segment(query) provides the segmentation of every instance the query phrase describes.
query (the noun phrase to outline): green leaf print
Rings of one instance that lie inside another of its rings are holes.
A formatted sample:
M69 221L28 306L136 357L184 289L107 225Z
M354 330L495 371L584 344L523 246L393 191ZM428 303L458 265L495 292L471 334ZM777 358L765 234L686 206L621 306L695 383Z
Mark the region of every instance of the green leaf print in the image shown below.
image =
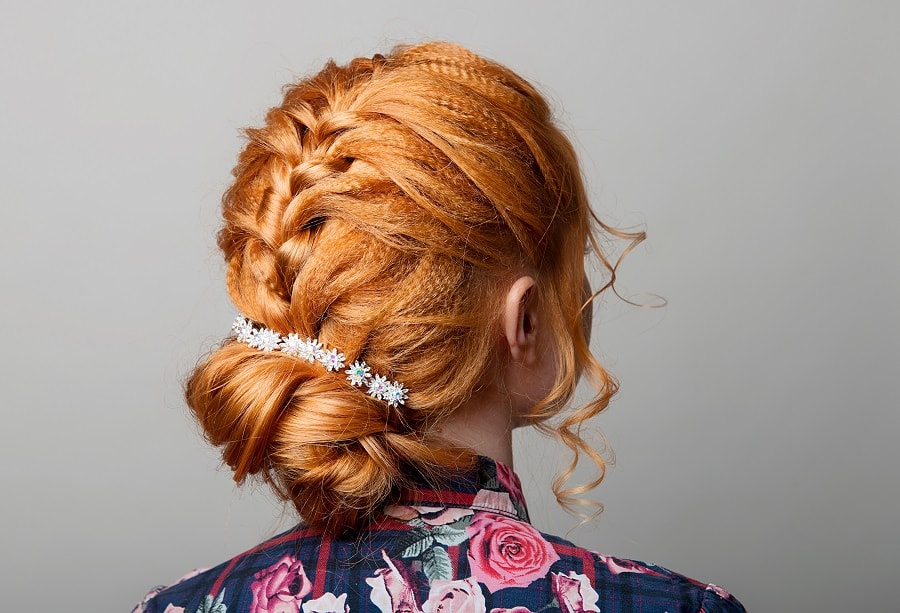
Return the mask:
M527 509L517 500L513 499L512 501L517 513L518 518L527 518L528 514Z
M404 536L399 545L400 552L400 557L404 558L417 557L424 551L434 543L434 539L429 531L422 529L415 529L410 531Z
M460 530L464 531L469 525L474 517L474 513L473 513L456 520L455 521L445 525L445 527L455 530Z
M485 489L496 491L505 491L499 480L493 477L481 486L484 490Z
M427 524L418 516L407 521L407 524L415 528L426 528Z
M436 526L432 528L431 533L436 541L441 544L447 546L459 545L467 539L467 534L465 529L465 525L459 527L460 519L455 522L440 526ZM470 522L466 521L466 525ZM467 520L470 518L463 518Z
M225 592L223 591L214 599L212 595L207 595L204 600L197 609L196 613L227 613L227 607L223 601Z
M422 557L423 570L430 583L436 580L452 580L452 565L449 557L447 553L443 548L437 546L425 551Z

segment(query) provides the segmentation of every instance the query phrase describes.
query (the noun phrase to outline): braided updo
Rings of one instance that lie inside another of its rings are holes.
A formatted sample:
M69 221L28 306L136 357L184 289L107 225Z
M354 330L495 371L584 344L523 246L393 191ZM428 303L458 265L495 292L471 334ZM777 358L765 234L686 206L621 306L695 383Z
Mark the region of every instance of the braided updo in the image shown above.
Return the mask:
M227 287L238 310L263 327L315 338L407 386L411 392L405 406L393 407L348 384L344 375L278 352L262 352L230 339L201 363L187 382L186 401L240 483L249 475L260 475L311 524L339 534L362 527L412 474L437 475L472 465L472 452L449 445L431 433L476 391L498 356L498 302L511 280L526 269L538 279L539 295L557 340L559 371L556 387L526 418L597 461L602 473L602 460L572 429L605 407L616 385L591 355L581 324L585 246L595 242L592 228L617 233L592 218L571 144L552 121L547 104L530 84L506 68L453 44L439 42L395 48L389 55L355 60L341 67L330 61L321 72L287 87L282 104L270 110L262 127L246 129L247 143L233 172L235 180L223 197L224 225L217 240L227 262ZM587 372L599 393L593 401L551 426L546 420L559 414L582 372ZM599 254L614 280L614 268Z

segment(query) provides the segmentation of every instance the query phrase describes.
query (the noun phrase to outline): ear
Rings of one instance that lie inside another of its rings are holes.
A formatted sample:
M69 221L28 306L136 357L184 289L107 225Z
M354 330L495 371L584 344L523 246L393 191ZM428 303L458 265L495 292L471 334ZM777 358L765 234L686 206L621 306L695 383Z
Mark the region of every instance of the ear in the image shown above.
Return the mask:
M522 276L515 280L507 293L502 316L502 322L504 335L508 344L512 361L527 364L533 363L537 356L537 315L534 294L535 280L529 276Z

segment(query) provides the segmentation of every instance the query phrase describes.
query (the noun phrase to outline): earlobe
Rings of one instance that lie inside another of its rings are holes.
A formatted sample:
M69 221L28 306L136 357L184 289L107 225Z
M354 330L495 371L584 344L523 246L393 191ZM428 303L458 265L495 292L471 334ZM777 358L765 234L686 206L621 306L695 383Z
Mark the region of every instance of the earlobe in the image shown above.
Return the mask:
M536 316L533 306L534 279L529 276L521 276L514 282L508 291L506 298L503 315L503 324L504 334L509 347L511 359L516 362L525 363L533 359L535 342Z

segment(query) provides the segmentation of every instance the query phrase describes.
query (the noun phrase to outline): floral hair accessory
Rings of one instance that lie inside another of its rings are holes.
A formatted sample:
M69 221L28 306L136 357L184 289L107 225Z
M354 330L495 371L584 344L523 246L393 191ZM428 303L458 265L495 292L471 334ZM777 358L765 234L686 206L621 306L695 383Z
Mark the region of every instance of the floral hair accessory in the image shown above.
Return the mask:
M284 335L264 327L255 327L252 322L242 315L238 315L232 324L232 330L237 341L265 352L277 351L312 363L319 362L329 372L344 369L346 357L335 348L327 348L317 339L308 338L302 339L295 333ZM359 387L366 386L368 394L372 397L386 402L393 407L404 405L410 391L397 381L390 381L384 376L372 373L365 361L356 360L344 372L351 385Z

